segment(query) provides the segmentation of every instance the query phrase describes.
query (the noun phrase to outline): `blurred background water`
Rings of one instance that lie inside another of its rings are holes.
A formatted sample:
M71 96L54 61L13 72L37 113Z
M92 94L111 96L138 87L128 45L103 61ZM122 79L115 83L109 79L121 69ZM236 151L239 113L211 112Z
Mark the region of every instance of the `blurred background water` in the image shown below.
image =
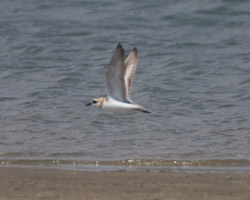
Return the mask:
M200 1L196 0L140 1L141 2L107 0L101 1L59 0L29 1L17 0L2 0L0 9L0 159L24 159L105 160L138 159L188 159L192 160L221 159L243 159L250 160L250 9L250 2L245 0L232 1L234 0ZM112 53L118 42L122 43L127 54L135 45L139 52L139 64L131 95L134 101L152 111L151 114L139 113L131 115L120 115L104 112L93 107L85 107L85 103L89 102L92 98L106 95L105 74Z

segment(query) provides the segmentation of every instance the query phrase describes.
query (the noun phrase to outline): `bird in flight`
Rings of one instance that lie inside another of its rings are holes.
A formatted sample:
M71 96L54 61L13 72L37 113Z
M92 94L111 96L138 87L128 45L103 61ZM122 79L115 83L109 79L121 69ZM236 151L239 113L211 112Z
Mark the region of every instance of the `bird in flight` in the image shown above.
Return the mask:
M88 106L92 105L97 106L101 109L113 112L122 113L131 113L139 111L146 113L151 113L145 109L141 106L134 103L130 98L130 93L133 81L136 71L138 60L138 56L137 49L134 47L132 51L131 51L126 59L124 57L124 50L121 44L119 43L116 48L111 58L106 76L107 92L107 97L102 97L91 99L93 100L85 105Z

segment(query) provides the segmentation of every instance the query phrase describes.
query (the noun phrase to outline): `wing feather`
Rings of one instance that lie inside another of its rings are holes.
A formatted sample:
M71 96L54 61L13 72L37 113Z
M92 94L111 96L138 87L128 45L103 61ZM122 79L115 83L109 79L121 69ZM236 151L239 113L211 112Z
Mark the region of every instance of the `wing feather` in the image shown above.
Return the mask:
M106 74L107 89L108 95L109 96L119 101L125 102L127 101L126 96L126 89L124 79L124 75L126 68L124 62L124 51L122 45L119 43L116 48L112 56L110 61L108 70Z
M124 74L126 93L126 98L131 101L130 98L130 93L134 77L135 77L136 69L137 69L138 57L137 49L134 46L134 48L130 53L126 59L124 65L125 63L125 76Z

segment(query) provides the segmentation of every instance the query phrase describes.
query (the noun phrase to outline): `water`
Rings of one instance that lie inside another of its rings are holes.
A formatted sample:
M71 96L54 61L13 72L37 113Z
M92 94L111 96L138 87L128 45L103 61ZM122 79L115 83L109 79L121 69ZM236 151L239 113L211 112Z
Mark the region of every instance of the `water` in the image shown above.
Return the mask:
M166 1L146 1L137 3L133 1L83 1L55 0L35 1L3 0L0 9L0 160L36 160L117 161L125 159L166 160L234 160L240 164L242 160L250 161L250 93L250 20L250 2L245 0L233 1L229 0L207 1L190 0ZM122 43L127 54L135 45L139 52L139 64L131 95L134 101L152 111L151 114L139 113L132 115L121 115L106 113L92 107L83 106L92 99L107 94L104 75L112 53L118 42Z

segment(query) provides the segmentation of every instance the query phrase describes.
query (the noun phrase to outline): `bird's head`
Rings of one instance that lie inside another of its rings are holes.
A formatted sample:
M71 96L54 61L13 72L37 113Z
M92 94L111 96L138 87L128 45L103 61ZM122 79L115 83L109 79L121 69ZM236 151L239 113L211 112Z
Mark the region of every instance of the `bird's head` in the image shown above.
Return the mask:
M99 98L95 98L90 101L92 102L87 103L86 106L94 105L100 107L98 108L102 108L103 107L104 99L106 98L101 97Z
M88 104L87 102L86 106L94 105L98 106L99 104L99 98L96 98L92 99Z

